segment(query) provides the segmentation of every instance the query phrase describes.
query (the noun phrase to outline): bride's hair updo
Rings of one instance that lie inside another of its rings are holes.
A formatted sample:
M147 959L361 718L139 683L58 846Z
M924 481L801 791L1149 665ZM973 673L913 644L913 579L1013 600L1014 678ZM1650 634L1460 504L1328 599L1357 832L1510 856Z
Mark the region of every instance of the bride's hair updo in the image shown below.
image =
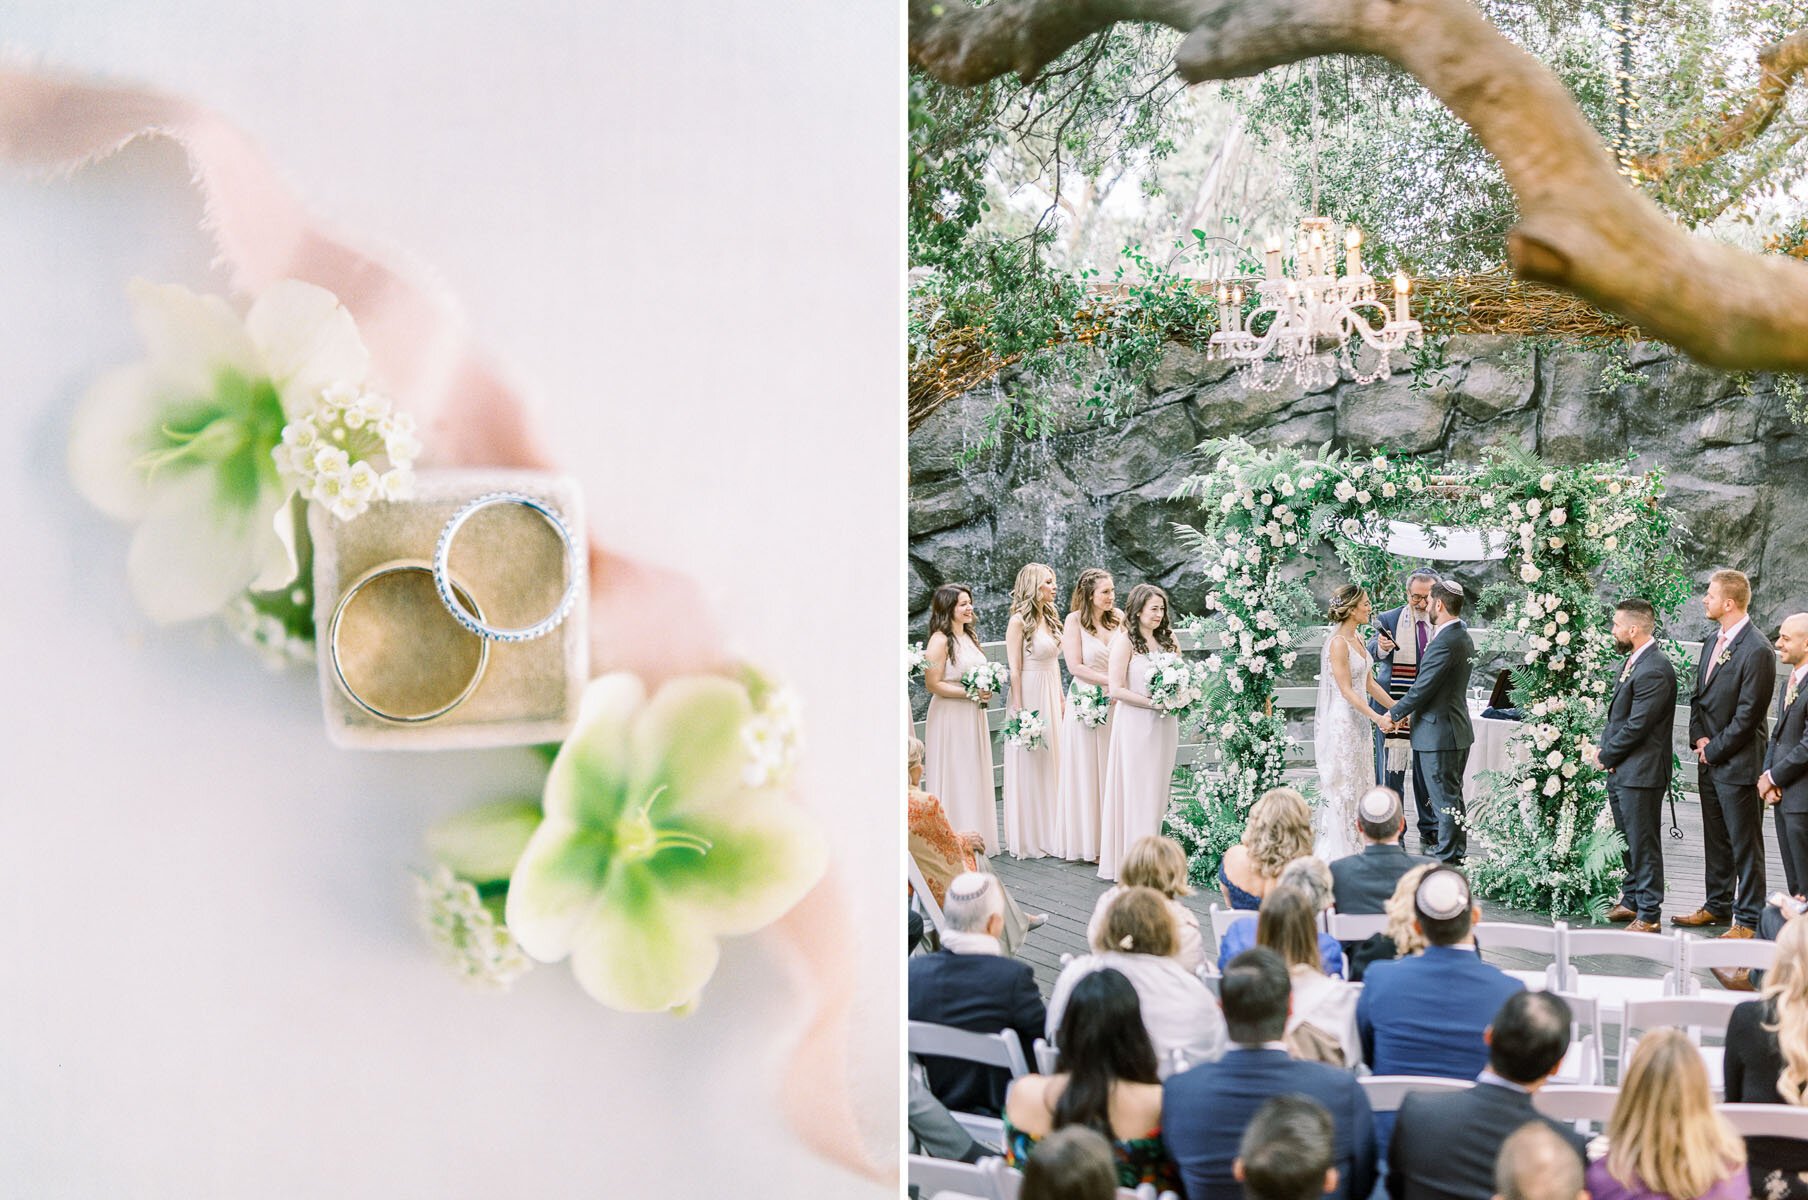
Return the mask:
M1332 624L1342 624L1359 605L1366 594L1365 589L1355 584L1347 584L1337 589L1332 595L1327 613L1328 618Z

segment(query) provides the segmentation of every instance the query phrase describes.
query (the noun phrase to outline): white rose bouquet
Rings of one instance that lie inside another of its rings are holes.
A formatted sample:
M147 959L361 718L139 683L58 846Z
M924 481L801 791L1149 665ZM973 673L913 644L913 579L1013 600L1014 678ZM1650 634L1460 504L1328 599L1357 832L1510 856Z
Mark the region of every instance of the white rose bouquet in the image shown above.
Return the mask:
M1152 668L1149 683L1149 697L1158 707L1170 714L1178 714L1198 703L1203 697L1202 681L1196 669L1177 654L1163 653L1151 656Z
M1108 716L1110 702L1103 687L1076 680L1070 684L1068 698L1077 719L1082 726L1088 728L1097 728L1105 722Z
M966 670L961 677L961 684L969 698L978 701L981 692L1000 693L1009 682L1009 670L1005 664L989 661Z
M907 678L919 678L925 675L928 662L924 642L913 642L907 646Z
M1001 735L1004 742L1026 750L1039 750L1048 748L1047 728L1038 709L1020 709L1009 717L1001 729Z

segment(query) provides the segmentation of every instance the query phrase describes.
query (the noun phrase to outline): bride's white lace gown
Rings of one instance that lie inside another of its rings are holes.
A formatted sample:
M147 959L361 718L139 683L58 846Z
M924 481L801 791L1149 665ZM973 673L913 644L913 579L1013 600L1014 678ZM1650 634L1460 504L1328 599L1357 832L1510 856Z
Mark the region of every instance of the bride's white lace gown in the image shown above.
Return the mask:
M1361 851L1363 844L1356 824L1356 804L1361 795L1376 784L1373 723L1353 707L1338 689L1332 670L1330 654L1339 651L1348 654L1351 682L1362 693L1373 662L1360 642L1328 638L1321 656L1314 740L1319 789L1313 817L1316 856L1325 862Z

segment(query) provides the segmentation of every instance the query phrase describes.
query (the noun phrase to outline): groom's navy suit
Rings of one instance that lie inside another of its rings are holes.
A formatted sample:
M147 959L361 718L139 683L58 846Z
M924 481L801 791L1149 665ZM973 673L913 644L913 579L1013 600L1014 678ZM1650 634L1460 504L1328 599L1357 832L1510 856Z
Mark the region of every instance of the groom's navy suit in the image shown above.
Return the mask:
M1387 713L1394 721L1410 715L1412 719L1410 741L1416 759L1423 759L1423 773L1438 825L1436 844L1430 855L1448 864L1459 865L1466 851L1466 834L1459 823L1465 812L1462 790L1463 773L1474 738L1466 698L1475 646L1462 620L1454 619L1439 628L1428 643L1413 686Z
M1762 829L1762 803L1755 788L1766 756L1765 718L1774 692L1777 659L1770 643L1749 620L1725 651L1726 661L1713 665L1720 629L1712 629L1704 641L1691 707L1689 737L1691 746L1706 737L1705 763L1698 765L1698 784L1703 822L1707 893L1703 908L1724 921L1729 911L1736 924L1756 930L1766 887Z
M1620 904L1636 913L1639 921L1658 923L1665 884L1660 831L1662 802L1668 790L1673 764L1671 741L1678 689L1673 668L1659 647L1649 642L1621 672L1609 702L1604 731L1598 753L1603 766L1608 769L1607 790L1614 823L1627 844L1627 864Z
M1414 754L1412 761L1413 792L1417 810L1416 823L1423 849L1429 850L1437 841L1437 815L1431 805L1422 763ZM1374 735L1376 752L1376 778L1400 795L1404 796L1405 771L1387 771L1385 764L1385 735L1377 728ZM1381 654L1378 635L1369 640L1368 649L1378 666L1378 682L1391 693L1395 674L1394 654ZM1403 615L1410 611L1403 605L1386 611L1374 617L1374 623L1397 646L1401 640L1398 633ZM1378 712L1386 710L1371 699L1370 704Z

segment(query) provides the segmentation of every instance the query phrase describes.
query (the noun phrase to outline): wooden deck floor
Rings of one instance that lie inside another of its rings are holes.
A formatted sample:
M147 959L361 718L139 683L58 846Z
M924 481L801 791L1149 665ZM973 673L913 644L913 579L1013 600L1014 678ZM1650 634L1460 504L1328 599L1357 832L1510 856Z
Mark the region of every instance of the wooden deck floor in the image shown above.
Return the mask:
M1097 877L1095 865L1047 858L1020 860L1002 852L991 860L991 865L1027 913L1047 912L1048 924L1029 934L1017 955L1032 966L1045 1000L1059 972L1061 955L1086 953L1086 926L1098 898L1110 885ZM1677 822L1683 833L1682 839L1665 838L1666 895L1664 916L1683 915L1700 907L1705 896L1702 828L1699 806L1689 802L1676 807ZM1659 965L1636 959L1603 956L1579 961L1585 970L1636 976L1661 975ZM1214 958L1216 945L1208 915L1212 903L1224 904L1217 892L1201 892L1182 901L1199 914L1202 933ZM1545 966L1549 958L1511 950L1489 951L1484 947L1485 957L1501 966L1519 968ZM1784 879L1773 832L1767 815L1765 827L1768 890L1781 890ZM1483 901L1485 919L1548 924L1546 917ZM1416 851L1418 839L1409 822L1407 847ZM1718 983L1702 971L1703 988L1718 989ZM1724 931L1724 927L1707 927L1699 931L1709 935Z

